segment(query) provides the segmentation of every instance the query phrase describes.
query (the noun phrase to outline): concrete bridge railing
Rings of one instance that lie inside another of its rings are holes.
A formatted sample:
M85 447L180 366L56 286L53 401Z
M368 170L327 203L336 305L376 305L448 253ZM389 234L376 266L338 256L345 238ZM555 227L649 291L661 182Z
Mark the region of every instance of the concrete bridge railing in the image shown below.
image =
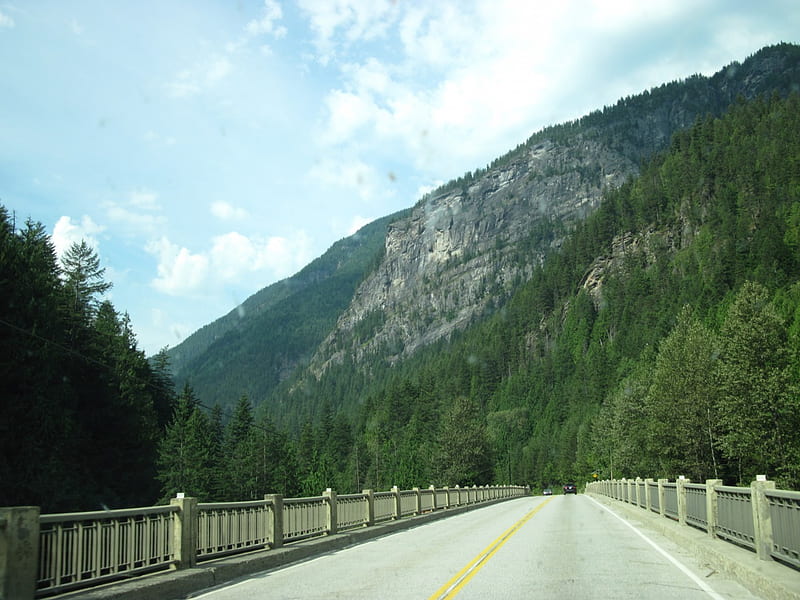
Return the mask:
M775 560L800 570L800 492L775 489L775 483L764 478L753 482L750 487L723 486L720 479L707 480L701 484L691 483L688 479L680 478L675 481L637 478L591 482L586 485L586 492L604 496L654 512L688 526L704 530L711 538L718 538L751 550L762 560Z
M529 488L521 486L501 486L437 488L400 490L396 487L384 492L365 490L360 494L339 495L329 488L321 496L304 498L284 498L279 495L268 495L257 501L217 503L201 503L180 494L169 505L116 510L41 515L38 507L0 507L0 600L43 597L159 570L191 568L199 562L253 550L279 548L286 544L314 537L323 536L430 512L528 495Z

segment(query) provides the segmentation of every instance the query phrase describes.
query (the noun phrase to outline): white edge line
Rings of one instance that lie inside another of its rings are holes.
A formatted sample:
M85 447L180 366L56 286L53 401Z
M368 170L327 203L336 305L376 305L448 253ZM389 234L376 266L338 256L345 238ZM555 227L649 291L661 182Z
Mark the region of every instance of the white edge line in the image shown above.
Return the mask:
M709 585L670 554L645 535L638 529L606 506L590 496L585 496L612 515L638 535L680 570L710 596L716 600L725 600L723 596L714 591Z

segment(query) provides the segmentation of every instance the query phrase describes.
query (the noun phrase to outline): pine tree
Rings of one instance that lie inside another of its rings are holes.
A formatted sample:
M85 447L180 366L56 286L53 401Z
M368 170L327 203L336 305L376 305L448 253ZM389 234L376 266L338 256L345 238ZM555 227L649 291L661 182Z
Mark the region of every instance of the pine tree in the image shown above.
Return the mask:
M659 474L665 477L683 474L696 481L720 477L718 440L717 389L713 375L718 354L716 339L712 332L694 319L691 311L687 306L680 314L676 328L661 342L652 376L652 382L645 400L648 429L649 452L659 458Z
M96 251L83 239L80 243L73 243L61 259L69 305L72 313L85 318L89 318L93 315L99 304L99 297L112 288L112 284L103 280L105 269L100 266L100 262Z
M210 498L212 476L211 431L207 419L200 409L192 388L187 383L178 398L172 421L168 426L158 450L158 479L162 485L162 500L174 497L178 491L205 501Z
M242 395L236 406L232 417L226 428L224 446L225 484L226 499L233 501L241 501L254 499L258 497L258 455L252 408L247 395Z
M716 374L720 392L719 407L720 421L723 429L721 444L725 454L739 465L738 478L743 483L753 480L757 474L766 474L784 485L794 487L800 485L800 410L798 381L793 377L785 325L769 299L769 293L763 286L747 282L736 296L729 310L720 334L721 354Z

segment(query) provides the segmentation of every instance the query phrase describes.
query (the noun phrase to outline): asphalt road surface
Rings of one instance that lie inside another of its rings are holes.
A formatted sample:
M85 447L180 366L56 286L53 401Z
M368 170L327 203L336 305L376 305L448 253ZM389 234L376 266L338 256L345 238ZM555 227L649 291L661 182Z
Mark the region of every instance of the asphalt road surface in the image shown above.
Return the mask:
M605 507L585 495L520 498L423 525L255 576L191 597L211 600L286 599L440 599L479 600L528 598L667 599L671 600L720 598L755 599L744 587L703 565L667 539L648 531L641 532Z

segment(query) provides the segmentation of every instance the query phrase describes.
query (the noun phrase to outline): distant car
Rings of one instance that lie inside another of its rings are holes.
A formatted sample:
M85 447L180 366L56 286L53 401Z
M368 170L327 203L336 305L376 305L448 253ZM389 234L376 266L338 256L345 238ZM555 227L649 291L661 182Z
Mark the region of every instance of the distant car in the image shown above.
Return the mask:
M565 494L577 494L577 489L575 484L573 483L568 483L563 486L564 495Z
M543 490L543 495L545 496L549 496L553 494L553 493L551 488L547 488Z

